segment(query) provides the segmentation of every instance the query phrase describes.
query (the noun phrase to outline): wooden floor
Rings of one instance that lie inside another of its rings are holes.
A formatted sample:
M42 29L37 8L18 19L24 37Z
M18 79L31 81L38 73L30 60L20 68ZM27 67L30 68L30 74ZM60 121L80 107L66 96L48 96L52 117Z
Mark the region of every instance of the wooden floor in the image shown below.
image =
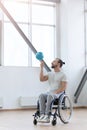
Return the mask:
M87 130L87 109L75 109L74 111L73 109L73 114L71 120L69 124L63 124L59 119L58 117L56 126L52 126L51 123L45 124L47 123L40 124L42 123L38 123L37 126L34 126L33 123L33 116L32 116L35 111L33 110L22 110L18 111L20 110L16 111L0 111L0 130L47 130L45 129L50 130L80 130L84 129L82 130Z

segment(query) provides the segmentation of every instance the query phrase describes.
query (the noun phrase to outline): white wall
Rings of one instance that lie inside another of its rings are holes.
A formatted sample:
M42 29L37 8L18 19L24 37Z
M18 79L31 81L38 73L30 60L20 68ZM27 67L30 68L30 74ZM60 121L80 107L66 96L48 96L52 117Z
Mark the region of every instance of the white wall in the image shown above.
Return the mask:
M82 76L83 69L85 65L85 53L84 36L84 1L82 0L61 0L60 9L60 27L61 49L61 56L66 62L66 67L65 69L67 73L69 82L68 87L70 88L68 89L71 97L71 98L73 102L74 98L73 96L76 90L81 79L81 74ZM77 105L83 105L83 103L79 101L79 104ZM83 94L79 96L81 97L80 98L84 96ZM87 102L85 102L85 105L87 105ZM87 96L84 97L87 99ZM83 92L85 90L84 88Z
M0 67L0 98L3 98L3 109L11 109L20 108L19 102L19 98L20 96L27 97L34 97L32 96L38 97L40 93L45 91L47 87L47 82L43 83L42 84L39 80L39 68L22 67Z

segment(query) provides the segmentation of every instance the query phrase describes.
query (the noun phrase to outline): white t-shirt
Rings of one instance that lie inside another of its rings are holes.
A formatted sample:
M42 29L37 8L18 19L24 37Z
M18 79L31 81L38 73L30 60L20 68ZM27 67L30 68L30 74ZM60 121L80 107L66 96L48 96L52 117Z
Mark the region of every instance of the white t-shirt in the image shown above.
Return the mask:
M67 81L67 78L65 74L63 73L65 72L60 71L58 72L48 72L48 76L49 88L48 92L52 92L56 90L60 87L62 87L60 85L61 81Z

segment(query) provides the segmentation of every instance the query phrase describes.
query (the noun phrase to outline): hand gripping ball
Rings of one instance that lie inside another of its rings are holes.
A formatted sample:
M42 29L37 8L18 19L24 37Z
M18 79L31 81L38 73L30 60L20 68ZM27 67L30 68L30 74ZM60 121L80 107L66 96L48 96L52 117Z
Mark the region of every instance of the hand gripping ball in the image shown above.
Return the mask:
M44 57L42 52L37 52L36 55L36 59L41 60L39 61L43 60Z

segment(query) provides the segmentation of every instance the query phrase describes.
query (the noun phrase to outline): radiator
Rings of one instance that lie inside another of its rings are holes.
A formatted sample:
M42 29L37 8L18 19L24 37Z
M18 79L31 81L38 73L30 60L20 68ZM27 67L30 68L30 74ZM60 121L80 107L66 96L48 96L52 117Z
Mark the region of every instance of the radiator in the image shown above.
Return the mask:
M33 108L37 106L37 103L38 97L21 97L23 96L19 97L19 105L22 107L32 107Z

